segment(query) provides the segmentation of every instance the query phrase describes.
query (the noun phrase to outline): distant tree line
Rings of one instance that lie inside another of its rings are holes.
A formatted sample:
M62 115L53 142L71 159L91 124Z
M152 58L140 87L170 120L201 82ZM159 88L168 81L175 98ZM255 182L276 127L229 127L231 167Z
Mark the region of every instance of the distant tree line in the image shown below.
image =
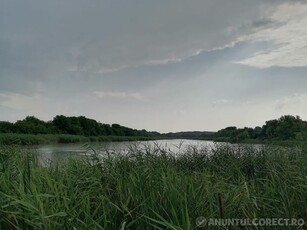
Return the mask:
M247 140L274 140L278 141L289 140L296 140L301 141L307 139L307 121L304 121L298 116L285 115L277 119L267 121L262 127L248 128L249 127L239 128L232 126L222 129L217 132L202 132L196 131L171 133L161 134L157 132L149 132L145 130L138 130L122 126L118 124L104 124L83 116L74 117L76 116L67 117L62 115L58 115L51 121L45 122L33 116L28 116L24 119L13 123L4 121L0 121L0 133L34 134L64 134L84 136L88 137L95 136L150 137L169 138L196 139L204 139L231 142L241 142Z
M215 133L216 132L204 131L184 131L182 132L172 132L164 134L162 134L163 137L168 138L185 139L191 139L193 140L204 139L204 137L209 137Z
M77 116L67 117L62 115L58 115L51 121L46 122L39 119L33 116L27 116L24 120L19 120L14 123L4 121L0 121L0 133L9 133L32 134L68 134L72 135L93 136L131 136L150 137L154 137L160 135L158 132L149 132L145 130L138 130L122 126L118 124L103 124L93 119L90 119L83 116Z
M236 142L241 142L245 140L274 140L278 141L287 140L296 140L301 141L307 139L307 122L303 120L298 116L285 115L277 119L266 121L265 125L261 127L258 126L254 128L247 128L249 127L242 128L238 128L234 126L228 127L220 130L214 134L209 137L214 140Z

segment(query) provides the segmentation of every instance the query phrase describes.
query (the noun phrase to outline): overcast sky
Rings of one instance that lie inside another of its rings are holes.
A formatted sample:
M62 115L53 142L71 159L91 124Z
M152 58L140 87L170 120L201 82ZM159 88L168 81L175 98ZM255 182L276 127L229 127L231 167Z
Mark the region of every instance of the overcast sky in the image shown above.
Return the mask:
M78 116L83 115L105 123L118 123L132 128L152 130L163 132L187 130L216 130L233 125L238 127L263 125L266 120L274 119L286 114L298 115L307 121L307 1L283 0L120 0L0 0L0 120L15 121L29 115L33 115L43 120L50 120L57 114Z

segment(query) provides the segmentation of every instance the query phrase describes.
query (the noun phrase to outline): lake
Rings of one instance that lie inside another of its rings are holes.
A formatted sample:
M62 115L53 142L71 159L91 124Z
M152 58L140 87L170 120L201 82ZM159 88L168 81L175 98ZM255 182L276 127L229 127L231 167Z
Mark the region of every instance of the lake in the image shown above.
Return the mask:
M167 150L175 153L179 153L187 148L192 146L198 148L209 146L211 146L215 143L211 141L198 140L176 139L166 140L142 141L118 142L106 142L83 144L58 144L42 145L31 147L26 147L26 149L36 154L38 160L40 164L44 165L51 161L55 163L66 162L64 161L71 157L76 158L81 158L88 154L90 154L94 151L99 154L105 154L108 152L115 152L124 154L131 148L144 148L148 147L153 148L159 148Z

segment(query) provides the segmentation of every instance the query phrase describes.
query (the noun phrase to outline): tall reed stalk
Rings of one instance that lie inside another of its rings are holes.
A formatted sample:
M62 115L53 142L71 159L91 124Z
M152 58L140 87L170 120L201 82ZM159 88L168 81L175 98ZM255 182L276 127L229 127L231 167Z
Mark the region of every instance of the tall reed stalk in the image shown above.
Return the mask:
M175 154L159 147L131 148L126 155L111 153L103 157L94 155L80 159L71 159L60 165L51 164L47 167L40 166L32 155L11 147L1 148L0 153L0 229L185 229L197 229L196 220L200 215L209 218L285 218L305 218L307 207L307 160L306 153L299 150L265 146L259 147L220 144L212 147L206 147L200 148L190 147ZM266 229L260 226L254 229Z

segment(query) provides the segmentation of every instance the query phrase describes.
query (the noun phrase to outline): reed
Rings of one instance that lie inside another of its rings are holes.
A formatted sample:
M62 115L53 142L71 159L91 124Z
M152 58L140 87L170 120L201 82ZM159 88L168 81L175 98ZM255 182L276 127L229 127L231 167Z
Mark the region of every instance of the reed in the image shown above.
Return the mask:
M5 133L0 133L0 145L37 145L41 144L62 143L76 143L99 142L104 142L109 141L107 142L120 141L143 141L156 139L161 139L161 137L154 137L132 136L84 136L80 135L58 134L27 134Z
M142 147L132 146L126 155L108 152L104 157L96 154L80 159L71 159L60 165L51 164L47 167L40 166L34 156L12 147L2 147L0 153L0 229L188 229L196 229L196 217L203 216L209 218L241 218L305 218L307 207L307 155L299 149L264 146L256 147L245 145L216 144L212 147L197 148L193 146L175 153L159 147ZM260 226L254 229L266 229Z

